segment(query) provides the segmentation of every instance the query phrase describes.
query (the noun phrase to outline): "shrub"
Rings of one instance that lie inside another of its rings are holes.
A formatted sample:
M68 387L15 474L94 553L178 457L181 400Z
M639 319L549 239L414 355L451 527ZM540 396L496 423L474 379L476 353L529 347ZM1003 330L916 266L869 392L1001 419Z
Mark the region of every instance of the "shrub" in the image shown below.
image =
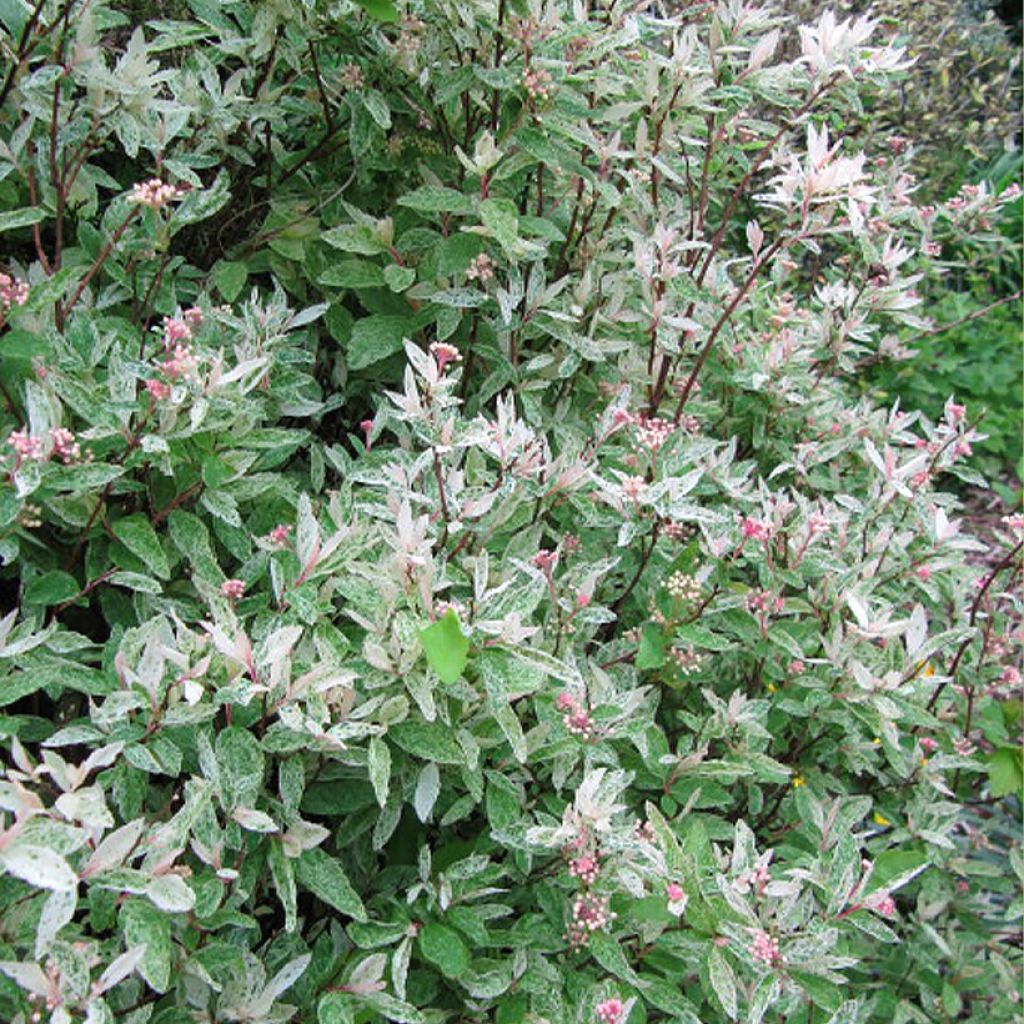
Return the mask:
M1022 517L1008 517L1002 551L979 567L942 478L964 473L976 425L951 397L937 420L856 396L857 362L926 327L915 290L938 243L971 230L982 245L1012 193L980 188L938 211L917 208L900 161L879 168L830 134L827 121L905 65L901 50L873 45L867 19L803 26L801 58L778 63L774 13L729 3L664 17L629 5L408 5L209 5L195 0L136 30L115 6L2 8L8 46L0 228L13 241L1 288L7 484L0 493L9 612L0 624L5 765L0 791L0 1006L10 1021L421 1021L870 1021L1014 1018L1021 859L1007 808L1020 792L1018 632Z

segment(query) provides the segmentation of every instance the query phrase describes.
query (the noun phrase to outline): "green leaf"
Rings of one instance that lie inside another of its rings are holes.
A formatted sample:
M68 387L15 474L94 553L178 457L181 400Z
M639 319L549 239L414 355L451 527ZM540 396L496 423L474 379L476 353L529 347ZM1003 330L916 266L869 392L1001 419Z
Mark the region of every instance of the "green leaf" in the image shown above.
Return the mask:
M660 627L652 622L644 625L636 660L636 667L641 670L661 668L665 662L665 651L666 641Z
M57 570L53 570L33 580L25 589L24 600L26 604L49 606L59 604L73 598L80 592L81 588L75 578L68 573Z
M339 862L320 847L304 851L294 862L295 877L298 883L334 909L360 922L367 921L366 910L359 896L353 888Z
M383 287L386 283L381 267L367 261L351 259L329 265L318 278L319 283L328 286L359 289Z
M404 339L411 336L415 329L412 321L406 317L387 315L373 315L358 320L353 327L347 353L347 360L350 369L362 369L401 351Z
M647 976L641 976L644 983L643 997L649 1004L672 1016L675 1021L680 1021L686 1024L700 1024L700 1020L692 1003L683 996L678 987L662 978ZM659 900L663 904L665 900Z
M265 768L265 758L257 740L248 729L237 726L229 726L220 731L216 738L215 753L221 778L222 798L230 807L251 806L262 788Z
M343 224L323 232L321 237L328 245L341 250L362 255L377 255L387 251L387 247L374 233L368 226L359 224Z
M248 279L248 268L245 263L238 261L220 261L216 266L213 272L214 283L224 300L228 302L233 302L238 298Z
M453 684L459 679L467 663L470 646L469 640L462 631L457 615L453 609L449 609L443 617L421 631L419 635L428 663L442 681L448 684Z
M391 114L386 100L381 93L373 89L364 89L359 94L365 108L380 128L387 130L391 127Z
M145 953L137 969L145 981L157 992L166 992L170 986L173 945L171 937L171 918L145 900L131 899L122 908L120 919L124 934L126 947L145 946Z
M807 994L815 1004L830 1012L835 1012L843 1004L843 992L840 987L824 978L806 971L792 969L788 972L792 978Z
M399 293L405 290L415 282L416 272L413 268L400 266L396 264L391 264L384 269L383 274L385 281L392 292Z
M418 1009L408 1003L380 990L379 992L370 992L360 996L362 1000L374 1008L385 1017L396 1024L424 1024L425 1019Z
M57 852L48 847L16 842L0 853L0 869L38 888L59 891L74 891L78 885L78 878L65 859Z
M219 581L223 576L214 554L208 530L203 522L193 514L176 508L168 516L168 529L173 543L201 576L211 582Z
M441 186L423 186L399 198L398 204L423 213L449 212L460 213L471 213L475 207L473 198L457 190Z
M323 996L317 1006L317 1024L352 1024L353 1019L353 1009L351 1005L351 997L341 993L330 992Z
M518 241L518 211L515 203L508 199L488 199L483 201L480 208L480 214L482 222L491 232L493 236L506 251L513 251Z
M387 735L401 749L421 759L445 764L464 765L466 760L464 752L456 740L450 727L438 721L430 722L408 719L390 726Z
M4 213L0 213L0 233L21 228L39 223L47 217L45 211L36 207L28 207L18 210Z
M629 964L621 945L614 937L605 932L593 932L590 937L588 947L595 960L607 971L636 988L643 988L643 983Z
M158 594L163 593L163 587L159 581L143 574L127 571L120 571L112 574L109 578L110 584L124 587L141 593Z
M735 1020L738 1016L738 1005L735 974L719 948L712 947L709 954L707 964L709 981L718 999L729 1018Z
M997 799L1015 792L1024 791L1024 773L1022 773L1022 748L1000 747L994 751L988 761L989 782L991 795Z
M270 868L274 891L285 912L285 932L294 932L297 925L297 897L294 861L285 856L282 841L273 838L268 853L268 863Z
M432 922L425 925L418 936L420 950L424 957L437 966L446 977L458 978L468 969L470 962L470 953L458 933L443 924Z
M391 760L390 749L385 740L375 736L370 739L368 749L368 770L371 783L379 806L384 807L387 801L391 769Z
M170 567L155 530L147 517L141 514L134 514L115 521L111 527L114 534L129 551L144 562L155 575L162 579L167 579L170 575Z
M356 0L357 4L372 17L383 22L392 23L399 21L399 13L392 0Z

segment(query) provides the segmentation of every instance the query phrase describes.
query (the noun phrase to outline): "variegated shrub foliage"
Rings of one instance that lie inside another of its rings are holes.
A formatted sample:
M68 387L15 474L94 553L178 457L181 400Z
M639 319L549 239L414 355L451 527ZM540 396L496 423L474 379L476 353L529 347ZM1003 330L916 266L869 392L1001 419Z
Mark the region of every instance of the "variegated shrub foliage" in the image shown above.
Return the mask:
M942 241L968 235L983 246L1013 194L974 188L940 209L922 208L900 155L879 162L843 136L862 89L889 89L908 64L864 16L796 26L773 9L746 5L414 0L174 0L151 6L92 0L4 0L0 146L0 389L5 409L0 541L6 617L0 623L0 1017L23 1022L477 1022L550 1024L759 1021L804 1024L1017 1019L1021 857L1012 822L1020 787L1019 517L1009 517L990 552L963 523L949 481L968 480L975 416L951 397L939 422L857 397L854 366L929 328L916 290Z

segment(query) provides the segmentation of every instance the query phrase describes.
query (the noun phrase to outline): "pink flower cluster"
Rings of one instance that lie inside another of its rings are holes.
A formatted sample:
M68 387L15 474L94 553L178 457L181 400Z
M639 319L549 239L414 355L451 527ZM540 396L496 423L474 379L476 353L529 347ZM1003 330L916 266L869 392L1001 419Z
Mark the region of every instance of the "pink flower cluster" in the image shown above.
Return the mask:
M570 876L576 878L586 887L592 887L600 874L600 866L597 854L592 855L583 855L571 860L568 867Z
M42 438L34 435L29 435L27 430L13 431L8 437L7 442L13 449L19 463L24 460L37 461L45 461L46 457Z
M4 273L0 272L0 307L5 312L13 306L22 306L27 302L29 295L29 287L27 283Z
M239 579L233 578L224 581L221 585L220 590L222 595L232 601L240 599L244 594L246 587L245 582Z
M526 70L523 75L523 84L526 91L533 99L546 100L550 95L552 80L550 73L543 69L531 69Z
M203 324L203 313L199 307L190 307L178 317L164 317L162 324L162 339L165 357L159 367L160 371L169 382L194 378L200 359L190 344L196 331ZM154 401L165 401L171 396L171 386L165 381L155 378L146 381L145 388Z
M13 448L18 465L23 461L46 461L48 457L46 446L42 437L28 434L27 429L11 432L8 438L8 444ZM59 457L64 464L69 464L81 458L81 450L73 432L65 428L51 428L49 432L52 453Z
M769 524L750 516L741 517L740 523L741 533L744 541L750 539L765 543L770 539L771 531Z
M776 595L770 590L751 591L746 597L746 608L754 614L762 615L774 613L778 614L784 609L785 601L783 597Z
M770 967L779 966L782 962L782 957L778 940L764 931L759 931L755 935L749 949L751 956L756 960Z
M585 740L590 740L594 733L594 724L588 710L568 692L561 692L556 699L556 708L563 713L563 724L567 732L580 737Z
M623 477L620 484L622 496L626 499L633 502L638 502L643 498L646 493L648 485L643 477L635 475L628 475Z
M609 898L589 892L583 892L574 900L567 938L571 947L577 949L586 945L592 933L606 928L618 916L610 908Z
M133 201L155 209L160 209L168 203L181 197L184 193L176 186L164 182L159 178L155 177L147 181L136 183L133 188L132 195Z
M482 282L486 282L494 277L494 264L490 256L486 253L479 253L470 263L466 271L466 277L470 280L478 280Z
M701 596L701 585L695 576L677 570L662 584L672 597L683 602L694 602Z
M601 1024L621 1024L624 1018L624 1006L622 1002L619 998L610 998L598 1004L595 1011L597 1021Z
M81 454L80 446L75 439L74 433L66 428L52 428L50 434L54 452L66 465L79 459Z
M673 647L670 652L678 670L683 676L689 676L700 670L705 659L703 654L699 653L691 645L686 648Z
M267 537L274 545L280 548L288 547L289 537L292 527L287 524L279 524L272 529Z

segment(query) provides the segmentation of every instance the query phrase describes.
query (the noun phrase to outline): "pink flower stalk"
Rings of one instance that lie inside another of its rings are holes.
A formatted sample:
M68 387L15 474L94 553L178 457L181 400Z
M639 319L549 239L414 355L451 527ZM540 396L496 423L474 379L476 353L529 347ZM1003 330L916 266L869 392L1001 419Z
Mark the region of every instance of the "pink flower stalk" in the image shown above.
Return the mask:
M577 608L582 609L588 607L592 600L591 595L581 591L576 594L576 602Z
M429 347L429 351L433 355L438 367L438 371L443 374L447 365L450 363L460 362L462 358L461 354L457 348L450 344L442 342L434 342Z
M916 570L916 574L919 579L923 581L927 581L931 578L932 570L927 566L921 566Z
M932 754L937 750L939 745L936 740L930 737L923 737L919 740L922 749L928 754Z
M557 565L559 557L558 552L546 549L542 549L531 559L531 563L537 568L542 570L546 575L550 575L552 571Z
M168 317L163 317L163 337L165 348L169 350L181 342L192 340L192 330L188 323L183 319Z
M171 201L180 198L183 193L178 187L165 183L160 179L155 177L147 181L138 183L133 186L132 197L133 201L155 209L160 209Z
M805 663L801 660L797 659L793 659L789 664L789 673L795 675L800 675L805 671L806 667Z
M182 317L186 323L193 331L199 328L203 322L203 313L201 308L194 306L186 310L182 313Z
M13 448L19 464L22 460L38 461L45 461L46 457L42 438L28 434L27 428L23 430L12 432L6 442Z
M165 401L170 397L171 391L171 386L157 379L150 379L145 382L145 387L150 396L157 401Z
M750 953L754 959L770 967L778 966L782 962L779 941L764 931L759 931L755 936L749 948Z
M268 539L277 546L283 548L289 544L289 535L292 529L291 525L285 524L279 524L268 534Z
M29 287L27 283L4 273L0 272L0 306L5 312L13 306L24 306L29 296Z
M621 1024L624 1018L624 1007L622 1001L617 998L610 998L598 1004L595 1011L597 1021L601 1024Z
M198 365L198 359L191 347L179 344L174 346L173 352L164 362L161 368L166 376L171 380L186 379L193 376Z
M687 906L688 899L682 886L679 883L673 882L667 886L667 903L666 908L669 913L677 917L681 916Z
M80 458L80 445L76 442L74 433L65 428L51 428L50 433L50 438L53 444L53 450L66 465Z
M368 453L371 449L371 434L373 430L374 424L372 419L365 419L358 424L365 436L365 446Z
M233 578L224 581L221 585L220 590L222 595L232 601L240 599L244 594L246 587L245 582L239 579Z

